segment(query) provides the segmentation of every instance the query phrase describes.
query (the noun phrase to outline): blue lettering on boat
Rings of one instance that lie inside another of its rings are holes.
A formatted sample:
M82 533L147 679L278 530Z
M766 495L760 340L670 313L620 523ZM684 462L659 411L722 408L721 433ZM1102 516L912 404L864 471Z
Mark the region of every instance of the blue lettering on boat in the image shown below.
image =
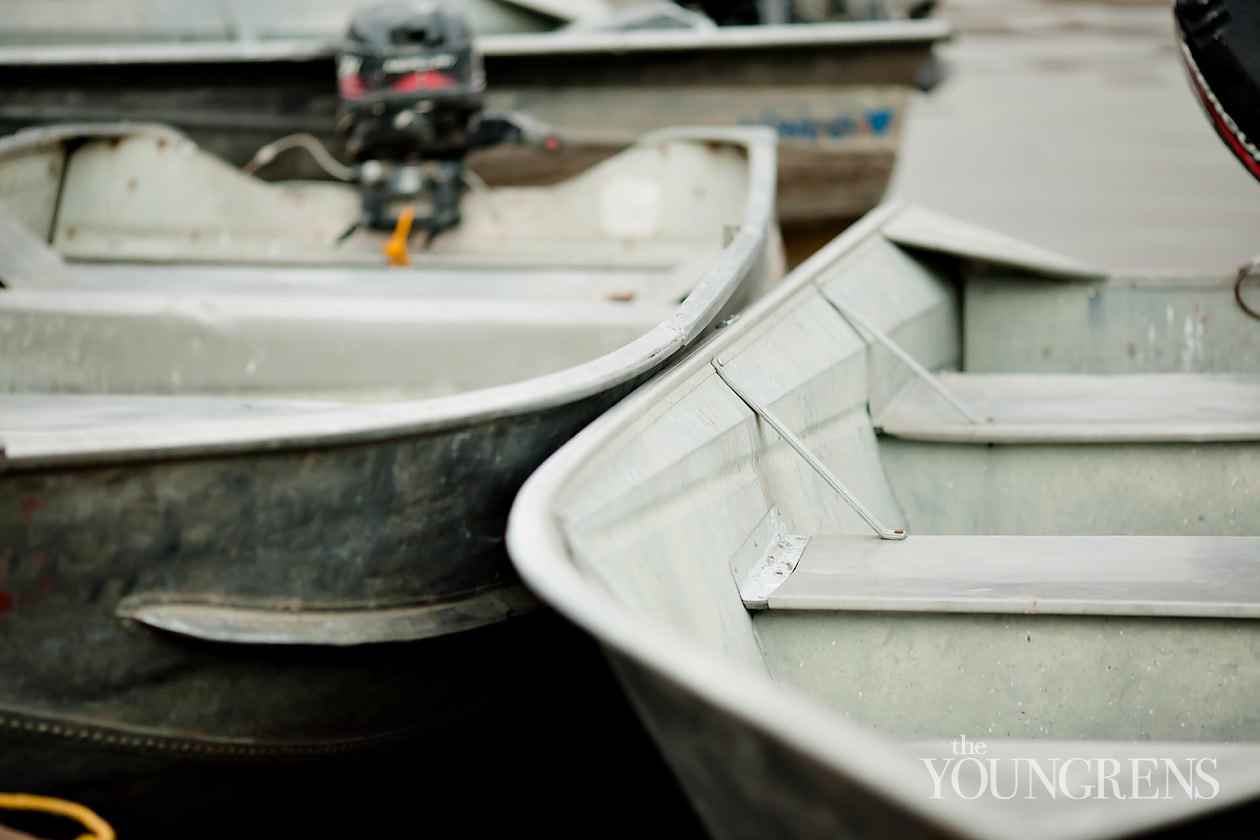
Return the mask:
M866 116L872 134L879 136L883 135L888 131L893 115L891 110L884 109L867 112Z
M741 117L739 125L763 125L773 127L781 138L818 140L820 138L841 139L860 133L864 124L867 130L875 136L882 136L889 131L894 115L890 108L864 112L862 120L848 114L841 114L829 119L783 117L767 109L758 117Z

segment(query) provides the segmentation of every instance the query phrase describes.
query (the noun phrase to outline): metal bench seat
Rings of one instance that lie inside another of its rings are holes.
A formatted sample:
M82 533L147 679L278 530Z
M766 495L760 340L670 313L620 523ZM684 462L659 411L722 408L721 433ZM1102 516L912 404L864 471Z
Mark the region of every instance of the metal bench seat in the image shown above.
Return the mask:
M747 606L782 610L1091 615L1242 618L1260 618L1260 537L1110 536L956 536L921 535L894 542L874 536L812 536L805 545L790 574L761 601Z
M971 422L923 379L912 379L874 418L875 427L886 435L909 440L998 444L1252 441L1260 440L1260 375L1233 373L1102 375L1044 374L976 374L940 373L935 381L982 422Z

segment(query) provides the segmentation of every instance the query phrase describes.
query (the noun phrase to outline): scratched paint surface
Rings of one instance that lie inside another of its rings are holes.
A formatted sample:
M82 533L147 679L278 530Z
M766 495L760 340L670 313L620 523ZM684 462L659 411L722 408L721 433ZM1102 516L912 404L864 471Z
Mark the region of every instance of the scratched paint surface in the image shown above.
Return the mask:
M414 725L422 693L440 711L446 696L463 690L457 677L435 694L425 667L412 674L405 661L426 656L426 646L386 645L366 659L340 649L284 649L203 645L151 631L117 618L115 610L124 596L174 596L263 608L348 608L438 601L516 581L503 548L504 520L516 489L543 457L621 394L619 390L529 417L370 445L187 461L0 474L0 735L6 716L37 714L63 720L68 716L118 730L141 727L179 739L249 738L271 743L370 737ZM16 774L0 745L0 778ZM294 698L314 691L322 701L295 705Z
M48 559L42 548L40 529L37 520L41 502L36 497L26 497L19 500L10 500L19 503L21 527L11 543L0 545L0 614L35 606L40 602L52 583Z

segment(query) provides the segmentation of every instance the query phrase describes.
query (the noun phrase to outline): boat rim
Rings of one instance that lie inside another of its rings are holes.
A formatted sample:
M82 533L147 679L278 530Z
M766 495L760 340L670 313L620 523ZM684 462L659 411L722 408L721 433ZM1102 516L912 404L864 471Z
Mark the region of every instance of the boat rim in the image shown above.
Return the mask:
M532 56L567 56L587 54L702 52L814 46L823 49L844 46L934 43L950 39L954 31L948 22L940 19L895 21L866 21L796 25L770 25L729 27L701 30L678 29L601 32L484 35L475 42L486 59ZM0 67L96 65L304 62L332 59L339 47L339 42L281 39L244 42L232 41L153 42L73 45L0 46Z

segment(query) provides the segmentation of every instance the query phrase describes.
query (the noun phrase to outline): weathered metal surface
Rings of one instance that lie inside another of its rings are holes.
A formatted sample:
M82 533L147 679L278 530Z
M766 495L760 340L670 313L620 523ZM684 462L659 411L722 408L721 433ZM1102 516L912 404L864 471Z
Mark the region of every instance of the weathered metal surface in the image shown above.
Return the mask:
M807 750L787 749L764 731L676 683L661 679L658 673L619 652L611 652L612 663L674 772L683 782L707 829L713 836L733 840L757 840L788 835L789 827L799 828L798 836L860 840L873 837L926 838L954 838L958 834L922 815L901 809L882 799L871 781L838 780ZM872 766L882 763L882 757L872 751L864 756ZM732 808L736 802L757 803L755 808ZM737 761L739 772L718 772L718 768L728 768Z
M1260 344L1254 340L1254 322L1238 307L1233 295L1232 271L1224 266L1220 277L1163 277L1117 274L1100 284L1068 284L1061 287L1028 283L1024 278L997 270L968 284L964 294L965 318L977 327L965 335L965 355L969 372L1103 373L1107 374L1252 371L1260 369ZM1080 341L1082 335L1092 336L1092 341Z
M121 618L139 603L200 603L290 616L295 612L456 605L459 601L517 585L502 546L503 522L516 489L543 457L627 390L628 385L564 407L472 427L370 444L238 456L3 474L0 516L5 576L1 596L0 710L81 719L103 727L157 729L176 739L207 740L230 737L276 742L314 740L332 735L376 736L381 726L404 728L417 718L405 695L441 678L440 671L400 674L412 667L377 654L268 653L256 645L194 645ZM250 638L249 622L234 632L208 634L207 641L329 644L321 631L304 638ZM435 611L412 639L468 628L457 611ZM377 697L350 716L335 694L348 691ZM306 665L269 671L267 661L292 657ZM198 627L171 627L179 635L201 639ZM525 602L506 593L504 603L518 610ZM423 643L412 655L399 648L393 655L425 657Z
M501 549L502 522L516 488L543 456L615 400L626 387L551 410L387 441L306 451L242 453L233 457L122 465L105 468L7 472L3 478L5 504L0 532L6 536L6 611L16 633L40 611L73 609L95 591L116 606L122 598L196 602L281 611L441 605L515 583Z
M771 509L745 541L732 559L731 572L737 584L742 602L749 608L765 607L770 593L776 590L797 565L809 539L805 537L785 533L778 510Z
M428 301L409 297L360 300L345 296L185 293L117 293L101 290L9 291L0 300L0 391L14 394L10 422L1 426L13 458L69 455L92 444L88 439L71 440L71 429L99 429L98 444L115 448L147 427L153 441L215 439L216 430L197 427L213 423L224 441L230 428L267 430L259 420L269 414L272 432L304 424L332 431L388 401L445 399L455 412L459 396L551 375L615 351L637 340L673 314L673 307L629 305L622 310L610 303ZM380 360L411 357L417 361L401 369ZM207 398L206 415L197 419L195 400ZM378 416L405 414L401 409L381 407ZM166 398L143 402L145 395Z
M1007 563L1055 533L1081 540L1081 554L1045 576L1080 574L1082 603L1110 591L1136 611L1158 606L1118 580L1136 563L1173 599L1226 601L1253 590L1260 509L1252 502L1260 476L1255 438L1229 443L1176 442L1182 423L1169 411L1162 438L1142 443L977 446L879 437L870 420L915 376L887 348L856 331L823 297L842 298L928 370L973 367L969 347L997 330L1006 346L1019 346L1018 328L1002 326L995 309L977 314L962 302L995 279L1069 306L1090 289L1115 301L1088 325L1059 332L1055 346L1072 347L1086 373L1143 372L1163 377L1164 360L1126 355L1121 337L1136 323L1132 294L1173 294L1186 306L1217 307L1223 277L1137 290L1054 257L1040 270L1035 250L970 233L951 245L952 222L929 230L930 216L914 217L914 244L896 247L882 231L897 230L897 207L874 214L800 267L791 278L695 355L596 421L536 471L517 498L509 525L508 547L523 578L542 598L600 639L621 669L632 695L710 829L720 837L937 832L966 837L1107 838L1162 829L1260 798L1260 724L1253 707L1260 684L1260 631L1253 619L1107 616L922 615L816 610L744 610L738 588L787 535L831 534L873 542L860 519L834 498L811 466L717 380L714 358L885 519L910 523L907 543L878 543L891 554L925 534L1004 535ZM1170 742L1165 755L1217 757L1219 787L1210 798L1174 786L1153 807L1112 797L935 796L924 760L940 756L940 742L960 735L993 743L995 755L1014 756L1033 738L1029 755L1127 758L1133 740ZM1252 355L1227 353L1256 333L1220 309L1190 372L1258 373ZM1241 546L1232 572L1221 565L1207 587L1184 569L1197 552ZM1125 534L1150 535L1153 557L1107 550L1107 545L1139 546ZM1033 362L1023 377L1054 369ZM1159 577L1162 556L1176 574ZM1014 297L996 302L1014 315Z
M90 263L70 259L56 278L37 277L0 292L5 360L0 369L0 615L0 742L36 740L49 758L33 775L29 749L0 749L0 778L21 775L55 788L83 774L102 779L133 765L132 754L155 754L149 773L192 760L287 760L361 749L416 733L477 724L507 691L498 628L471 629L532 608L502 549L505 517L518 486L547 454L775 280L780 262L772 218L774 146L766 131L659 136L641 160L717 176L705 195L692 195L690 177L647 179L643 169L604 168L586 177L645 181L659 192L658 224L628 233L600 209L599 189L573 203L554 201L553 222L579 216L587 226L545 242L528 226L478 255L466 229L410 272L354 263L278 272L226 265L232 249L191 250L211 265L180 267L164 289L162 264L118 264L95 276ZM378 386L410 382L418 390L399 403L389 392L355 394L354 362L378 337L408 332L430 334L403 352L377 356ZM240 180L240 173L204 166L201 217L216 205L228 230L233 201L267 201L271 188L213 190L215 170ZM616 334L605 316L637 322L610 347L581 349L553 318L563 310L586 312L587 332ZM127 227L137 214L118 209L111 236L173 240L180 203L172 201L168 228ZM691 234L671 223L689 204L673 187L717 208ZM507 355L497 380L451 373L465 350L483 365ZM108 225L110 214L83 201L72 205L82 224ZM499 207L501 219L528 210L529 200L514 191ZM632 283L643 301L608 299L609 283ZM591 298L580 277L603 266L613 269ZM565 360L526 337L530 332L577 352ZM311 401L284 390L293 375L322 398ZM540 287L504 301L507 277ZM136 145L131 151L153 148L164 135L140 131ZM250 381L272 361L280 366L255 391ZM565 249L566 235L583 241L558 261L546 252ZM62 202L76 189L72 174L55 191ZM454 287L467 270L471 287L463 298ZM269 340L292 336L291 355ZM442 322L464 324L463 336L441 329ZM97 170L86 181L99 186L110 173ZM637 240L645 253L621 257ZM472 231L494 214L470 217Z
M1256 469L1260 469L1260 445L1254 443L1036 444L973 445L918 442L889 437L880 439L881 460L913 533L974 534L1097 534L1241 536L1255 534Z
M31 227L21 221L3 205L0 205L0 283L7 287L39 282L55 282L64 275L64 264L57 254L49 249L43 240L34 233ZM7 194L1 187L0 195Z
M616 152L646 131L670 125L764 124L776 129L782 141L779 212L784 223L850 220L878 202L892 169L909 93L935 42L948 36L948 26L938 21L732 28L708 32L581 33L563 36L501 36L482 38L491 107L524 109L556 127L566 141L559 156L506 148L472 156L471 166L493 184L552 183ZM215 154L241 166L264 144L290 132L314 132L337 153L342 145L335 132L337 96L330 49L260 42L171 48L165 45L23 49L0 48L0 132L48 122L127 119L173 124ZM324 177L300 154L290 154L266 171L269 177Z
M519 586L503 586L445 603L406 607L374 607L350 609L277 609L275 605L233 606L215 597L205 601L177 593L152 596L141 595L119 601L118 617L134 620L153 628L209 641L248 644L317 644L343 646L412 640L474 628L528 612L537 606L533 598Z
M757 612L757 631L779 678L810 698L885 733L887 749L926 739L945 740L964 734L998 745L1009 739L1032 739L1066 757L1077 753L1075 741L1084 741L1091 752L1138 742L1170 743L1212 758L1223 743L1260 749L1253 703L1258 646L1252 620L1195 618L1170 621L1146 617L909 613L889 622L887 614L854 613L842 622L821 612ZM1073 824L1093 810L1099 836L1149 831L1174 814L1108 812L1108 801L1076 806L1058 800L1059 814L1046 800L1014 799L1007 812L1050 819L1037 836L1080 836ZM1221 795L1217 801L1176 799L1183 818L1227 803L1255 800L1256 766L1220 774ZM930 779L921 764L905 779L908 791L931 796ZM971 806L976 823L1004 807L986 795ZM962 650L985 651L984 656L963 657ZM1066 691L1065 686L1088 686L1089 690ZM886 653L876 657L868 653L876 646ZM984 834L978 825L969 834Z

